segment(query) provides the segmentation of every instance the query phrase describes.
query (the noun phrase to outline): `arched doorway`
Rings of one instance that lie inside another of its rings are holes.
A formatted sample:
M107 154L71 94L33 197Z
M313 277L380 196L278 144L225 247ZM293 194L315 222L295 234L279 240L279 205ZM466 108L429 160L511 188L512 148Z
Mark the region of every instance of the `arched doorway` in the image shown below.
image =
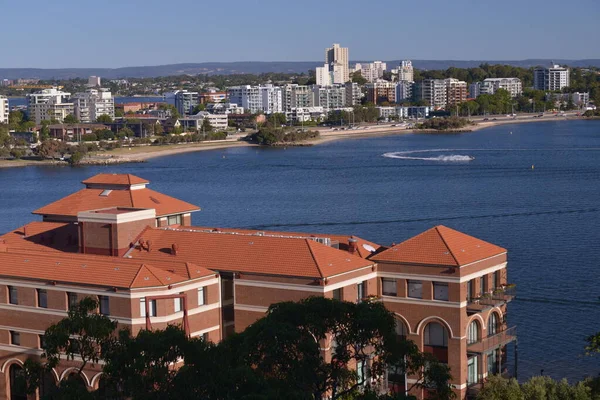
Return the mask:
M12 364L9 368L9 374L10 396L10 400L27 400L26 382L23 369L20 365L16 364Z
M41 399L50 398L57 390L57 386L55 376L49 371L44 371L40 383L39 393Z

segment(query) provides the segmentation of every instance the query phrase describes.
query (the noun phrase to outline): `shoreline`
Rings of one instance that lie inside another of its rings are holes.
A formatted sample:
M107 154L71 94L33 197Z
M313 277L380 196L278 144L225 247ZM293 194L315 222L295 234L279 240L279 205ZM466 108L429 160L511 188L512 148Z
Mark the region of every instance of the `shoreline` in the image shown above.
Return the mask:
M320 130L318 138L304 142L302 146L312 146L324 144L343 139L359 139L404 134L452 134L474 132L493 127L505 125L525 123L558 122L583 120L587 118L568 115L561 117L550 117L540 118L526 117L522 119L507 119L491 121L476 120L474 124L456 131L436 131L413 129L405 129L397 127L386 126L378 128L374 125L372 129L357 131L340 131ZM185 145L179 144L164 146L149 146L117 149L106 153L106 157L100 157L83 161L81 166L96 165L107 165L145 162L150 159L184 153L240 147L260 147L260 145L238 140L229 140L227 141L217 141ZM32 161L16 160L0 161L0 169L5 168L36 166L69 166L64 162L49 160Z

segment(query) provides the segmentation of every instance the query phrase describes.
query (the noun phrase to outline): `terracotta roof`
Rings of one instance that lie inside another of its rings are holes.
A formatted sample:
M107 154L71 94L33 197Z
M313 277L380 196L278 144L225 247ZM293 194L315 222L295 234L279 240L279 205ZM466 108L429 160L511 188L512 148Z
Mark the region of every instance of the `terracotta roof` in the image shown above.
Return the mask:
M351 238L357 240L357 255L363 258L369 257L373 252L367 249L373 247L376 251L382 249L381 245L366 240L356 236L339 234L329 234L317 233L297 232L275 231L256 230L237 228L201 227L197 226L187 227L185 229L195 229L201 231L217 231L231 233L237 232L238 233L253 235L274 236L282 236L304 238L314 237L317 238L328 238L339 243L339 249L341 250L348 251L348 243Z
M36 221L19 228L0 236L0 240L4 246L11 250L17 250L61 252L78 252L77 242L78 236L77 227L71 223L61 223Z
M413 264L418 264L452 266L461 266L493 256L505 253L506 249L465 234L441 225L430 229L418 235L373 256L369 259L376 261L383 261Z
M331 247L321 244L310 239L299 239L264 236L255 236L231 233L211 233L184 228L178 229L160 229L148 227L139 237L143 240L150 240L152 244L151 252L136 249L127 254L133 258L151 263L155 260L171 259L188 262L213 270L302 277L323 278L373 265L372 262ZM173 243L178 245L177 255L170 254Z
M150 182L148 180L129 174L114 174L100 173L81 182L84 184L96 184L119 185L128 185L143 184L147 184Z
M0 276L40 281L90 285L111 288L132 288L164 286L185 281L190 278L175 273L174 263L155 261L151 263L146 263L135 260L121 258L72 254L66 257L57 253L14 252L10 251L0 251ZM188 268L194 269L194 278L213 275L214 272L201 267L187 266L183 263L177 263L180 264L179 271L186 273Z
M104 191L103 189L85 188L64 198L33 211L33 214L44 215L59 215L76 217L78 212L104 208L117 207L150 208L155 208L157 216L181 213L195 211L199 210L199 207L152 190L147 188L132 190L112 190L106 195L101 195Z

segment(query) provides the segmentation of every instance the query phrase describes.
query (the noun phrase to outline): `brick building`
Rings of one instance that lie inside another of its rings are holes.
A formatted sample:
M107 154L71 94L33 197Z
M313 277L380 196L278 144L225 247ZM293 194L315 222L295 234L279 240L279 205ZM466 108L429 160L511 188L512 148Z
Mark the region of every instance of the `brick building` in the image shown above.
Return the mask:
M11 384L26 358L40 356L44 330L51 324L65 317L70 306L84 296L98 297L99 311L135 333L144 328L163 328L170 323L181 323L188 335L217 342L233 332L240 332L262 316L272 303L315 296L360 301L368 296L378 297L397 317L397 333L415 341L421 350L431 352L451 367L454 388L461 399L478 387L488 374L501 372L506 358L506 344L515 339L514 329L506 326L506 303L512 298L506 289L506 250L502 248L442 226L435 227L398 245L387 248L354 236L196 227L191 225L191 214L200 208L146 188L148 181L132 175L100 174L83 181L84 189L34 211L43 220L30 223L0 237L0 314L3 322L0 328L0 398L21 398ZM45 377L40 395L48 393L56 383L74 373L73 362L64 362ZM79 378L89 388L99 387L101 373L99 366L89 366ZM391 390L403 390L415 377L397 376L390 371L385 382ZM323 351L326 358L331 346L327 345ZM414 392L420 399L426 395Z

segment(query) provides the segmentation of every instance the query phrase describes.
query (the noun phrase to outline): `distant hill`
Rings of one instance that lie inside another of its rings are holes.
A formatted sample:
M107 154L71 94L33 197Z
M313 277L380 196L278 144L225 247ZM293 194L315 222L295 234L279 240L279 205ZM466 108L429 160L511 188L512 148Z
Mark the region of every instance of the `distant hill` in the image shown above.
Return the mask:
M107 79L126 78L140 78L179 75L187 74L191 75L204 74L212 75L219 74L225 75L246 73L251 74L257 74L269 72L292 73L302 73L321 65L321 62L305 62L269 61L267 62L212 62L129 67L117 68L73 68L51 69L23 68L0 68L0 79L36 78L41 79L60 79L83 78L94 75ZM547 65L553 62L557 64L564 64L575 67L586 67L591 66L600 67L600 59L572 60L557 59L553 60L543 59L529 59L527 60L508 61L478 60L463 61L457 60L413 60L413 66L418 69L430 70L437 69L446 69L450 67L465 68L475 67L483 63L512 65L527 68L542 65ZM399 64L400 60L387 61L388 68L393 68Z

